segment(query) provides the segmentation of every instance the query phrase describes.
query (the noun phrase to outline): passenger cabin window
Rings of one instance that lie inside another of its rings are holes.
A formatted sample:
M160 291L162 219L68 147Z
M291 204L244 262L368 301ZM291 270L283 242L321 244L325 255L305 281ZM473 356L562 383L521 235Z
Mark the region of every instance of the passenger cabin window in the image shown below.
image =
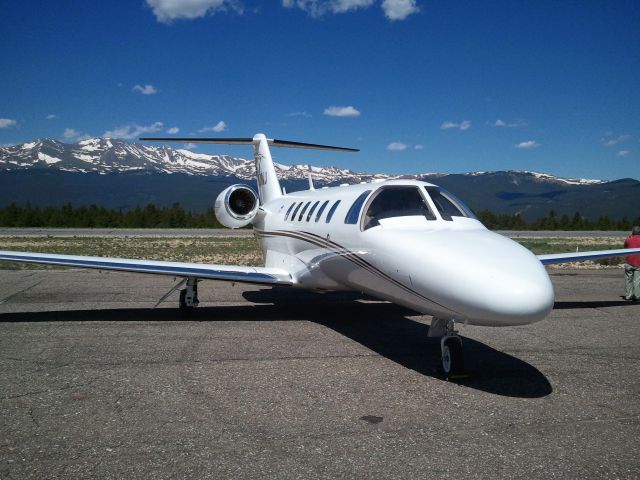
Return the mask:
M435 216L420 193L419 188L414 186L408 187L399 186L397 187L384 187L380 189L369 205L363 218L363 230L371 228L380 224L379 221L387 218L411 216L421 216L429 220L436 220Z
M307 202L304 207L300 213L299 218L298 216L298 221L301 221L306 211L311 203L312 202Z
M302 205L304 203L300 202L294 210L291 216L290 220L293 221L295 220L295 217L298 211Z
M329 202L327 199L321 206L316 216L315 220L316 224L320 219Z
M440 187L432 187L426 186L425 189L428 193L437 209L440 215L444 220L451 221L453 216L476 218L472 211L453 195Z
M285 216L285 221L287 220L291 211L295 205L295 203L294 203L290 205L290 206L287 210Z
M309 222L315 210L319 204L321 202L317 201L313 204L313 205L309 211L309 212L307 215L306 221Z
M368 196L371 192L371 190L367 190L360 195L358 197L354 202L347 213L345 219L345 224L357 224L358 220L362 206Z
M332 217L341 201L342 200L337 200L332 206L327 214L326 223L328 223L331 221Z

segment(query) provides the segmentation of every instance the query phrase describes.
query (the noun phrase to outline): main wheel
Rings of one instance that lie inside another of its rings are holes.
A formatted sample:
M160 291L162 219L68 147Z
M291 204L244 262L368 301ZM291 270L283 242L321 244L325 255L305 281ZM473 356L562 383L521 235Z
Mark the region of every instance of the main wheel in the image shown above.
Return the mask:
M459 338L452 337L444 340L442 347L442 367L445 377L449 378L453 376L462 374L464 371L464 362L462 346Z
M186 289L181 289L180 294L179 305L181 314L185 317L190 316L193 310L193 307L186 304Z

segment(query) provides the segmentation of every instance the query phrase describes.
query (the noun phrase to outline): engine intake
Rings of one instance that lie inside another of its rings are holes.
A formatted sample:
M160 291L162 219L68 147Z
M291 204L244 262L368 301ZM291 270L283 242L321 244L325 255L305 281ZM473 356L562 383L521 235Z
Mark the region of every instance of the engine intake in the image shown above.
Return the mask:
M215 214L219 222L227 228L241 228L251 223L257 213L259 205L258 196L252 188L246 185L241 184L237 184L229 187L222 191L218 196L215 202Z

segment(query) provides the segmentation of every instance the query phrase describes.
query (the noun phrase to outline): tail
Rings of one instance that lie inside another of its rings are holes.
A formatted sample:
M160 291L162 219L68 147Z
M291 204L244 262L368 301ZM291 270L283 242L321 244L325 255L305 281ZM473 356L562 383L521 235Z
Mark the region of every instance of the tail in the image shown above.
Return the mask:
M254 157L256 168L257 182L260 200L262 204L282 196L282 192L280 184L276 174L271 155L267 138L264 134L259 133L253 137Z
M268 139L264 134L258 133L252 138L150 138L147 137L140 138L141 141L162 141L223 144L240 145L253 145L257 177L257 182L261 204L265 203L282 196L282 190L274 168L269 146L280 147L326 150L348 152L355 152L359 151L358 149L321 145L288 141L284 140Z

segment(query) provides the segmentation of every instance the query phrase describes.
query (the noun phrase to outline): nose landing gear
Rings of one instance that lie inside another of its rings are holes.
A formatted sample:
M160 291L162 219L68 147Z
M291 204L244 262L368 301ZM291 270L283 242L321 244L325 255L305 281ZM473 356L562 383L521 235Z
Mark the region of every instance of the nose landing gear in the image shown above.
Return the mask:
M466 377L464 367L464 358L461 339L458 335L454 328L455 324L454 320L447 320L434 317L429 332L429 337L441 336L441 367L445 378L452 380Z
M442 337L441 342L441 362L444 375L448 379L453 379L464 374L464 359L461 339L455 333L454 335Z

